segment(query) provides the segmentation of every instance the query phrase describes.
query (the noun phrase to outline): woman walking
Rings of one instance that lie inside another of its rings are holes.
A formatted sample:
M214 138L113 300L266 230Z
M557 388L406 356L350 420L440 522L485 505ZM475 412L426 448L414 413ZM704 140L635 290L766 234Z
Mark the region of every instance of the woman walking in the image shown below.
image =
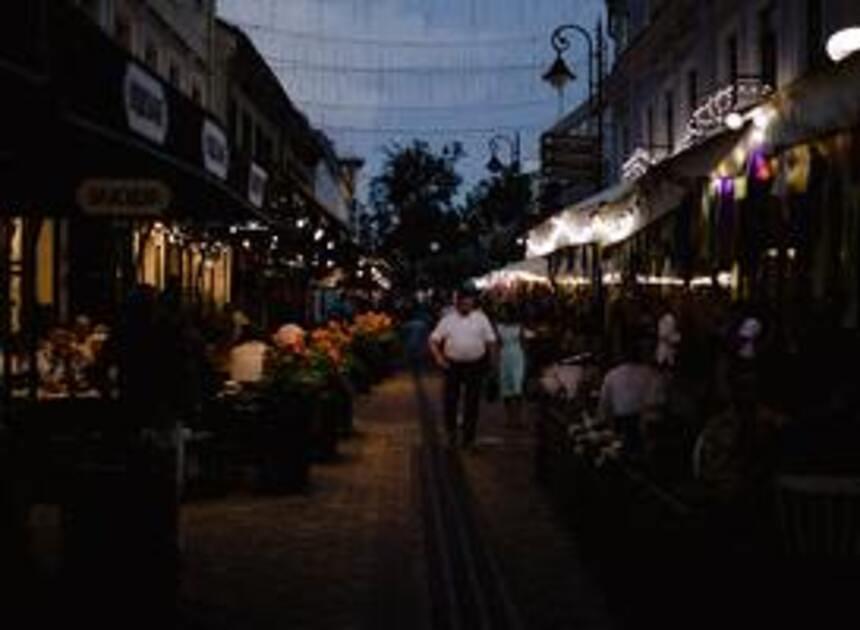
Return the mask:
M523 423L522 414L522 405L523 387L525 376L525 354L522 342L526 335L526 331L522 325L513 305L505 304L499 311L497 327L499 340L501 345L499 368L499 394L505 407L507 425L511 427L521 427Z

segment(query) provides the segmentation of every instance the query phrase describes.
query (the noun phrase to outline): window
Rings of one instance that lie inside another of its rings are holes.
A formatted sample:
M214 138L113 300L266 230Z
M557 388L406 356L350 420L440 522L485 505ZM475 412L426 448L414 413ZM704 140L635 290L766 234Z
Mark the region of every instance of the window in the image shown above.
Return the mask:
M180 87L181 80L180 71L178 65L172 60L169 65L168 75L169 81L172 85L178 88Z
M806 27L807 63L809 67L819 67L825 60L823 36L823 13L822 0L807 0L806 13Z
M261 128L259 125L255 125L254 129L253 148L253 153L254 159L258 162L262 162L263 152L263 133Z
M654 138L654 114L653 107L649 106L647 110L646 119L646 138L648 146L649 151L652 151L655 145Z
M738 75L738 66L739 62L738 58L739 52L737 35L731 35L727 41L727 59L728 79L732 84L736 83Z
M675 131L674 127L675 123L674 112L674 94L670 89L665 96L665 113L666 141L667 151L671 153L674 149L675 143Z
M689 71L687 75L687 98L688 110L691 115L694 112L698 104L699 97L698 92L698 75L696 69Z
M774 11L772 5L761 11L759 15L759 42L760 64L760 74L764 83L774 88L777 88L777 35L774 24Z
M242 115L242 133L241 144L243 151L246 155L251 156L253 149L253 140L252 136L253 132L253 124L250 116L246 111Z
M155 45L151 40L147 40L145 46L144 55L144 59L145 63L153 69L158 71L158 51Z
M234 146L239 146L239 140L237 136L238 132L238 110L236 102L233 98L230 98L228 102L228 111L227 115L228 133Z
M114 32L116 40L123 48L130 51L132 48L132 28L130 22L123 16L117 14L114 25Z

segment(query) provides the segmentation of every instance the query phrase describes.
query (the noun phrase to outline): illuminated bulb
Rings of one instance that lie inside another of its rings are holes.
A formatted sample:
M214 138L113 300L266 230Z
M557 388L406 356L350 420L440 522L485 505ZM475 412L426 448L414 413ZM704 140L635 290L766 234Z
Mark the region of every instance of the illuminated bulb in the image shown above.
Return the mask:
M302 229L306 226L306 222L307 223L305 219L301 218L296 221L296 226L298 229Z
M328 261L326 266L329 268L333 268L335 264L334 261L330 260Z
M331 251L335 249L335 245L334 241L329 241L327 244L327 250Z
M325 232L324 230L320 228L315 232L314 236L314 240L316 241L320 241L325 236Z
M828 40L826 47L827 53L831 60L838 63L859 50L860 50L860 27L855 26L843 29L833 34Z
M364 271L362 270L358 270L356 275L357 275L358 278L363 278L364 276Z
M440 250L440 246L438 242L435 241L430 244L430 248L431 252L435 253L439 251Z
M744 123L744 118L740 113L736 112L730 112L725 118L725 124L729 129L734 130L738 130L742 128Z
M230 226L229 231L232 234L236 234L238 230L239 229L235 226Z
M796 250L793 248L789 248L787 251L787 255L789 259L793 260L796 256Z
M251 244L249 240L247 239L245 239L242 244L243 246L246 250L250 250L251 246Z

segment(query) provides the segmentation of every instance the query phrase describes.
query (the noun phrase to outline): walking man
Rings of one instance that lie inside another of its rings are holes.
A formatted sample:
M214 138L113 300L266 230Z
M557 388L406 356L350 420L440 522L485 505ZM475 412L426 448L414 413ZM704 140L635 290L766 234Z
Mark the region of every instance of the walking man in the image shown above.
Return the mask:
M474 288L457 294L456 308L442 318L430 337L430 349L435 361L445 373L444 402L445 420L449 443L454 448L457 444L457 420L461 396L465 399L463 405L463 446L474 451L483 377L495 355L496 335L486 315L477 308Z

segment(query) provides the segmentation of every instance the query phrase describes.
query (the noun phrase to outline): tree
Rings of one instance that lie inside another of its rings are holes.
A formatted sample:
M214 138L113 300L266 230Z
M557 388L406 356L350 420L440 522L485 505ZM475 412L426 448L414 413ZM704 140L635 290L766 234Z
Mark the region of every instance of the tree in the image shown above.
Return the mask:
M466 220L477 235L477 240L483 256L483 272L500 267L522 255L522 246L518 244L518 238L526 227L529 213L533 206L532 181L530 175L506 171L503 175L480 181L467 196L466 205Z
M450 251L457 247L459 237L457 207L457 196L462 180L456 169L457 162L465 155L459 142L444 146L438 154L426 143L417 140L407 146L396 144L386 149L386 159L381 173L371 181L369 201L376 225L377 240L387 255L399 261L407 277L400 279L407 285L417 285L433 266L426 264L429 258L437 258L439 253L431 250L431 243L437 242L441 250ZM437 278L427 278L430 283Z

